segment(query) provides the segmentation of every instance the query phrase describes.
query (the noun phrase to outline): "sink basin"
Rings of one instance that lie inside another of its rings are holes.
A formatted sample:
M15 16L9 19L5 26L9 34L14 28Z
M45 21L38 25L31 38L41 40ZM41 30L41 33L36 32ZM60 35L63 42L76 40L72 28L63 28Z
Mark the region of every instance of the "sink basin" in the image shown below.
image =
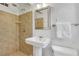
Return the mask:
M41 37L33 37L25 39L25 41L26 43L36 47L38 47L44 48L50 43L50 39L49 38Z

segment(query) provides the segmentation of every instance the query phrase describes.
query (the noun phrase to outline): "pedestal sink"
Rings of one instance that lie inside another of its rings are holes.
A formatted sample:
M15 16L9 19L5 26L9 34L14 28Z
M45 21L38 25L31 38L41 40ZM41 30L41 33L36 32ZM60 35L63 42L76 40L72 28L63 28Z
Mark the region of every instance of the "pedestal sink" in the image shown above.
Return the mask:
M36 56L42 56L42 48L48 47L46 46L50 43L50 39L48 38L46 38L41 36L37 37L38 36L34 37L33 37L25 39L25 41L28 45L29 44L33 46L33 55Z

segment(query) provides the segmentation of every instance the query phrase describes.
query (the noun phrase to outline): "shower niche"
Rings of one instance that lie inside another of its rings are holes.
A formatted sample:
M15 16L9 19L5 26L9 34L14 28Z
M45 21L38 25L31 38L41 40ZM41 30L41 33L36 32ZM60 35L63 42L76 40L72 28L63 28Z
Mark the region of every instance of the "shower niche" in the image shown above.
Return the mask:
M43 30L50 29L52 27L50 26L51 24L50 14L51 10L50 12L50 7L43 7L45 8L36 9L34 15L35 13L35 29L39 29Z

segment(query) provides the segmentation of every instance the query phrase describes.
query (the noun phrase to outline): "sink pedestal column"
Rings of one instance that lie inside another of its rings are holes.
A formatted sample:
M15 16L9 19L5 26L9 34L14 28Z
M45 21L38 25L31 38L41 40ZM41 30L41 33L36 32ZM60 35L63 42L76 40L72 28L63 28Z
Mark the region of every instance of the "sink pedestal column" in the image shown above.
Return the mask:
M42 56L42 48L40 47L33 47L33 56Z

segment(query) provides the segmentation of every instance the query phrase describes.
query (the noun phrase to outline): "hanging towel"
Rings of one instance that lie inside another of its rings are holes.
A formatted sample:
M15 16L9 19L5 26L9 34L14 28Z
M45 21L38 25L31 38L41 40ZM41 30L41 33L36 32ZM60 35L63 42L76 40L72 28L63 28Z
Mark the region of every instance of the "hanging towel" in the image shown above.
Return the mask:
M57 28L57 36L58 38L62 38L62 23L61 22L57 22L56 24Z
M57 29L57 37L63 39L71 39L71 24L68 22L63 22L65 23L59 22L56 23Z

